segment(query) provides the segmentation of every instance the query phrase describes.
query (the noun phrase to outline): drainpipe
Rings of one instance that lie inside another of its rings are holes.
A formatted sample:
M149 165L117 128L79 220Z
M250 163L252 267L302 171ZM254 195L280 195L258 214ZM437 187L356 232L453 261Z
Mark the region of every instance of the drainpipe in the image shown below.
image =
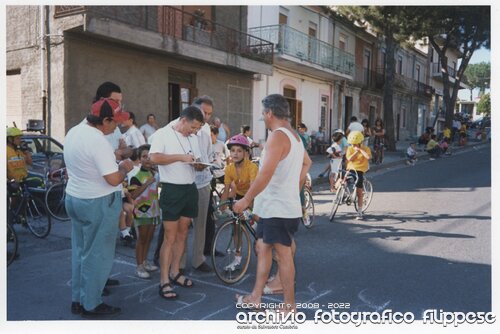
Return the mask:
M40 34L39 38L40 42L40 81L42 104L42 118L44 122L45 126L43 133L46 133L46 128L48 127L47 120L47 98L45 80L45 59L44 57L46 49L45 44L45 23L44 6L40 4L39 9L39 18Z

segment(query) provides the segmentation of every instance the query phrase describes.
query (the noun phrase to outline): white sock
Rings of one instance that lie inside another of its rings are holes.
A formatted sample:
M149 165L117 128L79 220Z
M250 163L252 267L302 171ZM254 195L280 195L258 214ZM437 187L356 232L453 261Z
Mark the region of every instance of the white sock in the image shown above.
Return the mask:
M130 227L126 227L125 229L121 230L120 231L122 237L130 236Z

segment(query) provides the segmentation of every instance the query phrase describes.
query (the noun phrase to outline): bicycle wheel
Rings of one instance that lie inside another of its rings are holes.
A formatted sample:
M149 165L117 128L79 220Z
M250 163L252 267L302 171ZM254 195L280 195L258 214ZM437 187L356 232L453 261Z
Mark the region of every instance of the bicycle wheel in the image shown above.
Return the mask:
M9 266L14 260L16 258L18 245L18 240L17 235L14 229L11 225L11 224L7 223L7 244L6 242L7 250L7 266Z
M363 181L363 207L362 211L363 213L366 211L370 204L372 199L373 193L373 187L371 182L365 178ZM355 210L358 211L357 196L355 197L354 204Z
M332 203L332 208L329 219L330 221L331 222L332 222L336 213L338 209L338 208L342 202L345 192L344 184L343 186L341 186L336 195Z
M233 284L240 280L245 274L249 266L251 255L251 248L252 244L250 239L249 232L241 224L231 220L222 224L216 231L212 245L211 257L213 267L218 278L228 284ZM222 256L216 256L216 250L224 254ZM236 258L239 252L240 258Z
M32 196L27 199L26 207L24 215L29 229L36 237L41 238L45 238L49 233L51 229L51 218L46 209L45 204L41 199L37 197Z
M66 221L71 220L66 211L65 204L65 191L66 183L56 183L50 186L45 195L45 204L47 208L49 214L54 218L61 221Z
M315 210L313 198L312 194L310 190L306 188L305 190L304 188L304 205L307 217L307 220L304 214L301 220L304 226L309 229L313 226L315 214Z

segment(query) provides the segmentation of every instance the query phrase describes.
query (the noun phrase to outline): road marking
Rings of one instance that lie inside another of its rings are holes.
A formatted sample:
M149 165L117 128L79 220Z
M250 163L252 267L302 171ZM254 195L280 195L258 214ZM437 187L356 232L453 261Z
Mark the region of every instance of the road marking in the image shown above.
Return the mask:
M385 310L387 306L392 302L389 300L381 305L376 305L374 302L370 301L366 295L366 291L369 289L365 289L361 291L360 291L358 295L358 298L367 306L373 309L378 312Z

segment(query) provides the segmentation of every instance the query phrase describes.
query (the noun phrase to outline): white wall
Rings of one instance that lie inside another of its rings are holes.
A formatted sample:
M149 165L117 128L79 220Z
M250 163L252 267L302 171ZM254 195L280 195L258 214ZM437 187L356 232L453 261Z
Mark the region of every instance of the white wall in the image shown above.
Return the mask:
M262 81L254 81L253 92L253 117L254 121L253 126L253 139L258 141L265 139L265 127L264 122L259 121L262 111L262 107L261 100L267 95L276 93L283 94L283 88L285 85L292 86L296 89L296 98L302 101L302 121L307 125L309 132L313 131L317 131L320 123L320 113L321 95L325 95L329 96L329 103L328 112L331 107L333 102L328 82L302 75L289 72L283 69L275 70L273 76L262 76Z

